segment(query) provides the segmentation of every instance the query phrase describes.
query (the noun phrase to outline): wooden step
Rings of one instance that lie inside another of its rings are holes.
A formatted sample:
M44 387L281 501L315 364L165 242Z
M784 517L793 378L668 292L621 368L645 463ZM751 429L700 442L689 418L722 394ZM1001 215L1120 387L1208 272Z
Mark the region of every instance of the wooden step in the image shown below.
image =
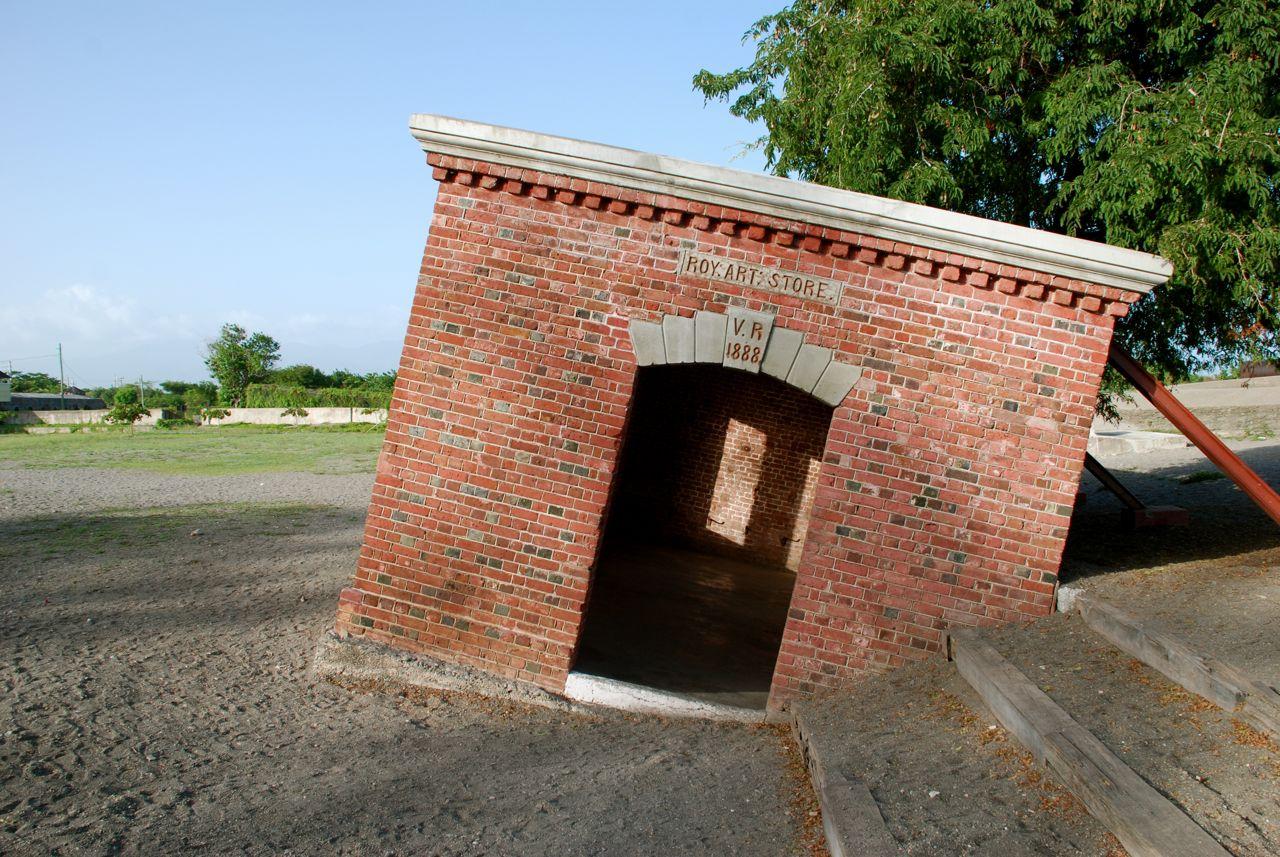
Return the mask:
M815 790L819 798L825 836L831 857L896 857L900 851L896 841L886 826L878 805L866 784L849 773L830 766L826 760L835 754L828 748L821 747L808 723L806 709L799 704L792 709L793 733L801 749Z
M1030 750L1038 762L1077 797L1095 817L1113 832L1132 857L1225 857L1229 853L1185 813L1146 782L974 631L955 631L949 638L949 650L959 671L990 708L998 720Z
M1113 644L1188 690L1205 698L1274 737L1280 738L1280 692L1231 664L1198 653L1182 639L1155 628L1096 596L1081 592L1072 601L1086 625Z

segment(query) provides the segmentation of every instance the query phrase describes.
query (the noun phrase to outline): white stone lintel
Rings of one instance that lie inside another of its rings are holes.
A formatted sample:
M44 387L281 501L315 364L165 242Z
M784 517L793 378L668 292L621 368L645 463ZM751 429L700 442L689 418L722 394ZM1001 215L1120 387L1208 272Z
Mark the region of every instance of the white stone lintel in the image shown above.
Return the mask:
M667 362L662 327L659 323L641 320L631 320L629 327L634 352L639 366L663 365Z
M663 318L662 331L667 362L671 364L690 363L695 362L695 323L693 318L673 315L667 315Z
M803 335L796 331L783 328L775 327L772 332L762 367L764 373L780 380L786 380L796 356L803 342Z
M727 325L727 318L723 314L701 310L695 313L695 361L699 363L720 363L723 355Z
M801 346L795 360L787 377L786 382L806 392L812 392L832 358L832 351L828 348L806 344Z
M826 367L812 391L813 396L833 407L839 406L862 375L862 369L833 359Z

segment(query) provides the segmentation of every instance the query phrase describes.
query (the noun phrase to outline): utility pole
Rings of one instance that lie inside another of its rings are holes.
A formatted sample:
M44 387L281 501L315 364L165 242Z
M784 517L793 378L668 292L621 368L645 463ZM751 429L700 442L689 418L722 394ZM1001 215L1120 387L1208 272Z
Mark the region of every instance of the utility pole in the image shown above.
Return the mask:
M145 408L145 393L144 382L141 376L139 376L138 383L138 387L140 399L140 405Z
M62 345L59 341L58 346L59 372L60 390L60 401L61 409L66 410L65 391L65 382L62 352Z

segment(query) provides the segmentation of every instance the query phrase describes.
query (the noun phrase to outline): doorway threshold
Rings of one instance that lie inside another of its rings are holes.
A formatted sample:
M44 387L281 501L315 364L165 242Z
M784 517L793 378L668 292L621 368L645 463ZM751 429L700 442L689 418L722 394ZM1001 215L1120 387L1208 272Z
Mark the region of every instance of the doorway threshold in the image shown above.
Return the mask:
M587 673L574 671L569 673L564 690L565 696L577 702L639 713L747 723L760 723L766 720L765 704L768 694L735 692L713 693L693 695L676 693Z

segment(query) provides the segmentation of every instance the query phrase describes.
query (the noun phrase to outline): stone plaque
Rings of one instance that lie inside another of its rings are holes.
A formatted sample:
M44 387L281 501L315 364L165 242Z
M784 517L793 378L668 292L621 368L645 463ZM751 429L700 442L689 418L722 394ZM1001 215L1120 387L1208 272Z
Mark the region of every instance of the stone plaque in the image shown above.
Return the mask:
M774 321L774 315L738 308L729 308L726 313L728 322L725 339L725 349L723 354L722 365L755 373L760 371Z
M835 306L839 303L842 287L840 282L807 274L790 272L777 268L723 258L691 250L683 250L679 259L679 274L736 285L820 302Z

